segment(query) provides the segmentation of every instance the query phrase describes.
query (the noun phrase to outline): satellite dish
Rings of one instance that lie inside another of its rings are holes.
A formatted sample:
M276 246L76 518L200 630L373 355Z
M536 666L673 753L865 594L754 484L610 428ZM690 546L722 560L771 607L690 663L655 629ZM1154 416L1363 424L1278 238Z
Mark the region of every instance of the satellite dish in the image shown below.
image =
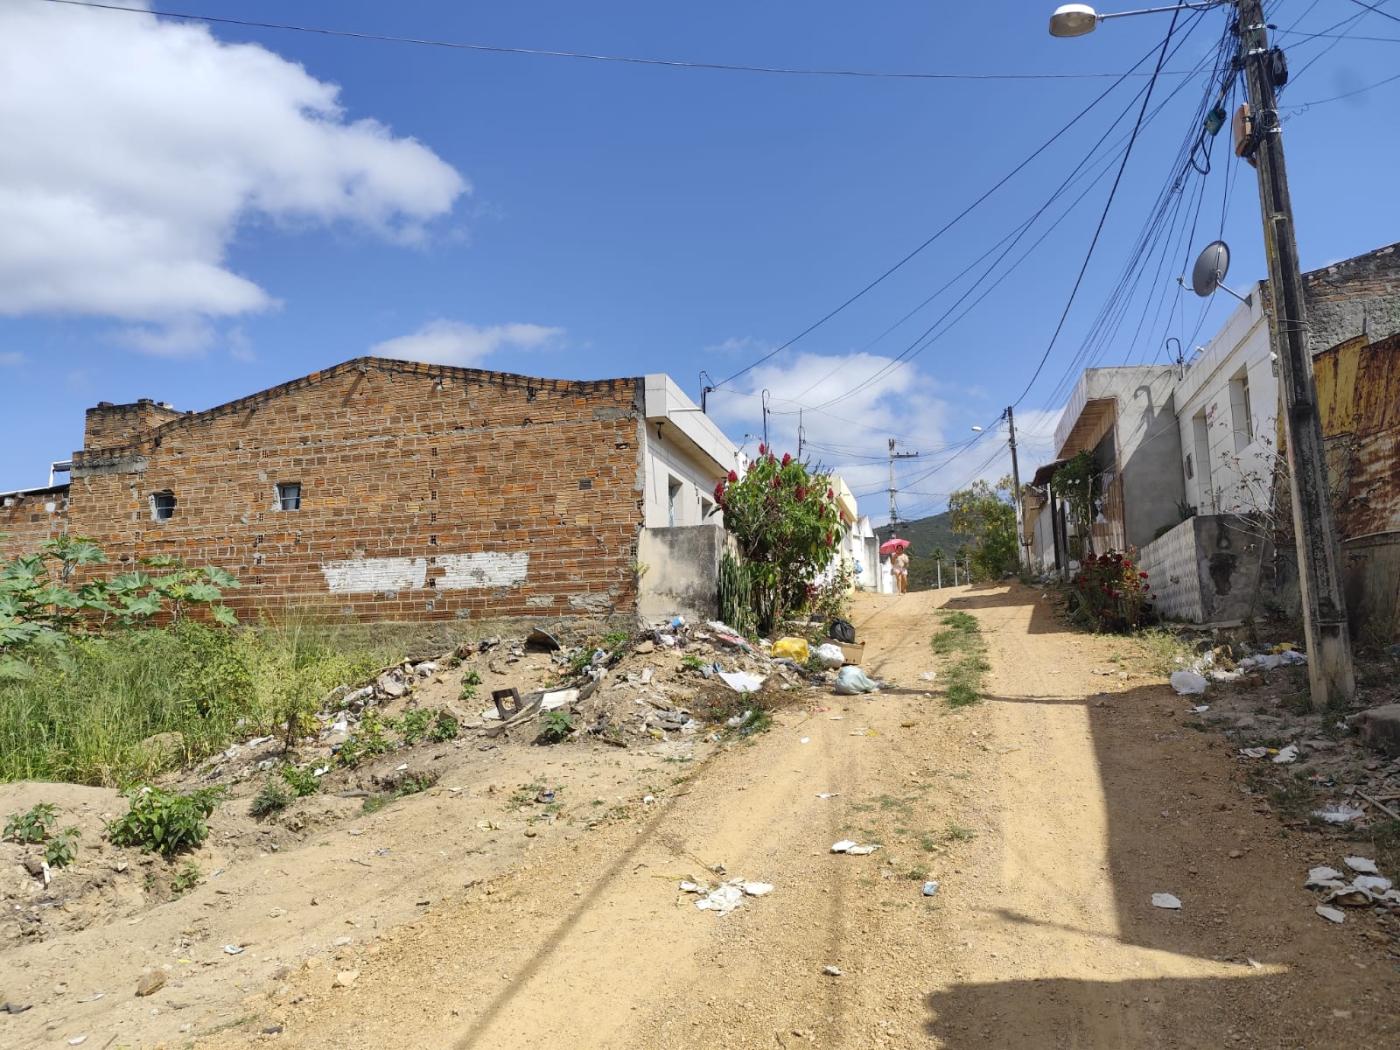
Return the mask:
M1229 247L1225 242L1217 240L1208 245L1199 255L1192 272L1192 288L1198 296L1209 297L1220 287L1228 272L1230 257Z

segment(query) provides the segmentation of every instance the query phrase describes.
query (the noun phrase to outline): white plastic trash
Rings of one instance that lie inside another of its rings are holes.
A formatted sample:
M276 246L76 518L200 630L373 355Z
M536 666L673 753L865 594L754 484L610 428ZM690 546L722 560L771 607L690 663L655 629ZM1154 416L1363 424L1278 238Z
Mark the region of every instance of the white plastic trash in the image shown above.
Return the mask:
M1272 760L1274 764L1290 764L1298 760L1299 754L1299 750L1296 744L1291 744L1279 750L1274 756Z
M1182 906L1181 901L1176 897L1169 893L1153 893L1151 900L1154 907L1170 910L1180 910Z
M1346 866L1361 874L1368 875L1380 875L1379 870L1374 860L1357 856L1344 857L1344 862Z
M1315 908L1316 914L1332 923L1340 924L1345 921L1345 915L1341 910L1323 905L1320 905Z
M845 661L844 654L840 647L832 643L824 643L816 648L814 655L823 668L832 669L841 667Z
M1178 695L1202 695L1207 690L1207 679L1201 675L1192 671L1183 670L1174 672L1170 677L1170 684Z
M841 668L838 673L834 691L840 695L855 695L874 692L879 688L878 683L871 679L858 666L850 665Z

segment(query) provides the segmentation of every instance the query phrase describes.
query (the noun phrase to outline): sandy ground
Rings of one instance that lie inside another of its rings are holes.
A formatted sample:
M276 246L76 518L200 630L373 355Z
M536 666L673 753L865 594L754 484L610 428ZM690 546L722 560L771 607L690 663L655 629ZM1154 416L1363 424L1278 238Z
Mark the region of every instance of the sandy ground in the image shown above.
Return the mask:
M530 862L327 964L301 970L249 1002L251 1019L199 1044L217 1048L260 1038L295 1047L882 1047L1039 1048L1388 1046L1400 1042L1400 979L1370 912L1353 912L1341 928L1318 919L1301 877L1318 856L1316 841L1283 835L1276 817L1242 791L1234 761L1219 738L1184 728L1180 703L1163 685L1094 675L1115 643L1064 632L1037 591L1005 587L862 599L856 614L872 671L893 683L886 693L781 716L773 732L715 755L638 817L532 853ZM957 712L925 694L935 605L968 609L985 628L992 666L987 703ZM696 909L675 883L715 865L777 887L723 918ZM870 857L831 855L829 845L843 836L883 845ZM1150 896L1164 890L1182 899L1180 912L1152 908ZM349 988L329 988L332 969L356 974ZM942 883L936 897L921 895L926 877Z
M0 1020L2 1046L57 1046L88 1032L87 1046L309 1047L566 1048L937 1047L966 1049L1400 1046L1400 978L1374 915L1354 910L1342 927L1324 923L1301 884L1309 864L1340 860L1308 836L1286 835L1276 816L1244 791L1238 763L1220 737L1183 727L1182 703L1158 680L1098 675L1117 643L1063 631L1037 590L1003 587L862 598L855 613L871 672L892 686L876 698L836 698L778 715L773 730L685 765L619 751L613 793L653 793L596 828L560 822L527 839L518 825L482 832L477 823L493 810L481 792L426 797L410 823L386 810L326 839L323 865L269 855L225 895L202 891L153 911L131 928L106 928L23 949L20 966L0 960L0 998L17 982L46 996L30 1013ZM992 666L986 703L951 711L920 675L937 666L928 645L937 605L968 609L984 626ZM697 910L679 879L716 879L712 866L776 887L724 917ZM141 965L174 964L169 984L148 999L132 996ZM831 855L831 843L847 837L883 847L869 856ZM242 956L223 957L218 946L238 928L249 941ZM279 908L305 917L308 895L317 896L315 925L278 918ZM1180 912L1150 906L1159 890L1181 898ZM926 878L942 884L933 898L920 892Z

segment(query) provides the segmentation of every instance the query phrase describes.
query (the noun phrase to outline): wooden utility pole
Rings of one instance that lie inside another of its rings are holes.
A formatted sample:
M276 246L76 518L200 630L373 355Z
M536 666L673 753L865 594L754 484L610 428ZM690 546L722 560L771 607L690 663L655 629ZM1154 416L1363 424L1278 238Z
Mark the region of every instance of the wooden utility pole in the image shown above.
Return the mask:
M1290 486L1312 701L1315 706L1342 707L1355 697L1355 684L1346 611L1340 584L1340 557L1331 504L1306 318L1306 307L1287 180L1276 95L1275 71L1282 68L1282 55L1269 49L1261 0L1236 0L1237 32L1253 122L1252 138L1264 228L1271 303L1268 315L1272 347L1278 358L1291 482Z

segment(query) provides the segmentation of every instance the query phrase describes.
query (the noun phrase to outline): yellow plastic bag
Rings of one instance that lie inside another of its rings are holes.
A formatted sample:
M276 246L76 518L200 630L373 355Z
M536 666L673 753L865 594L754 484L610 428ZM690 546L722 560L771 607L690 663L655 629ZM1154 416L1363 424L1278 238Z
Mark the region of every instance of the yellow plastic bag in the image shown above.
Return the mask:
M794 637L786 637L778 640L773 645L772 652L773 658L789 658L804 664L809 658L809 645L805 639Z

